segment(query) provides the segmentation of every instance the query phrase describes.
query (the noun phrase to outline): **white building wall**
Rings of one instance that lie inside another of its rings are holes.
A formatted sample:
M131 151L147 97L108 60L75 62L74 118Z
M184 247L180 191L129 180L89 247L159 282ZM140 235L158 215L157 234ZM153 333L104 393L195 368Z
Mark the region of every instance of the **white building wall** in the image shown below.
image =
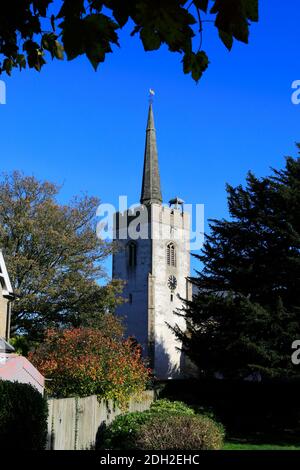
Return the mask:
M3 297L2 288L1 283L0 285L0 337L6 338L7 322L7 315L8 301L7 299Z
M137 251L137 264L135 268L129 266L128 253L128 244L130 240L128 237L128 225L129 219L118 215L120 224L115 234L118 246L118 250L113 257L113 278L125 281L123 296L127 301L119 306L116 313L123 318L125 323L127 336L135 336L143 348L144 354L148 356L148 275L151 270L151 239L139 239L135 240ZM146 220L144 223L148 231L148 223ZM129 303L130 293L132 297L132 303Z
M144 235L148 232L150 236L148 239L139 239L135 240L137 248L137 263L136 268L129 268L127 247L131 237L126 238L127 228L130 219L119 218L119 225L114 237L118 239L119 249L113 256L113 278L125 280L126 284L122 295L127 299L132 295L132 303L127 302L117 308L117 314L124 317L126 325L126 333L137 338L143 347L144 351L154 362L155 375L162 379L183 376L184 360L182 353L178 350L181 346L168 326L167 323L173 326L177 323L181 329L185 329L185 320L173 313L182 307L182 302L179 297L185 298L191 295L186 278L190 275L190 221L189 214L180 212L181 210L166 207L153 203L149 208L149 219L144 217L141 222L141 230ZM173 241L176 247L176 267L168 266L166 258L167 243ZM177 286L173 293L173 301L171 301L171 291L168 285L169 275L174 275L177 280ZM154 339L154 346L148 345Z
M153 205L152 208L152 240L153 245L152 270L155 280L154 296L155 308L155 370L157 375L161 378L175 378L183 375L184 363L184 358L180 350L181 345L168 325L173 326L177 323L181 329L185 330L185 320L174 313L178 309L182 309L182 302L180 298L187 298L187 278L190 274L190 253L189 249L190 229L190 223L189 214L183 213L176 209ZM176 267L169 266L166 259L167 245L171 240L176 246ZM168 280L171 275L175 276L177 280L177 286L173 293L173 301L171 301L171 296L172 292L168 285Z

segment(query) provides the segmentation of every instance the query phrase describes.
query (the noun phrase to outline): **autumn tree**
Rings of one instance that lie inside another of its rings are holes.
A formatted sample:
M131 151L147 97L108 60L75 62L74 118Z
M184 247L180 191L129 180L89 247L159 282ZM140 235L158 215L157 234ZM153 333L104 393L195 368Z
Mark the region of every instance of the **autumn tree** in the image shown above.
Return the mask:
M102 330L91 328L77 328L61 330L48 330L44 342L39 345L37 349L29 354L29 359L45 377L52 380L47 381L46 385L48 393L54 397L87 396L95 394L101 399L113 399L120 407L125 408L131 396L139 396L146 387L149 380L149 370L141 358L141 348L129 339L124 339L119 334L117 325L112 334L113 320Z
M76 197L68 204L60 204L57 199L59 187L52 183L15 172L2 178L0 185L0 246L4 251L7 265L17 299L13 304L11 324L12 334L24 333L32 339L38 339L46 328L58 326L101 326L102 316L114 310L121 287L119 283L114 281L105 285L106 274L103 268L103 262L111 252L113 246L97 238L95 213L99 202L97 198L88 196Z
M251 171L247 177L246 186L227 186L229 212L232 219L212 220L210 224L211 233L207 236L202 252L196 256L202 263L203 268L192 281L197 290L192 301L186 303L184 310L188 328L186 332L175 327L175 332L182 341L184 350L198 366L200 373L211 377L218 371L225 377L241 378L257 373L262 377L287 377L299 375L299 371L292 362L292 343L300 338L300 159L289 157L286 161L286 166L281 170L274 170L270 177L257 178Z
M202 38L210 24L215 26L223 43L230 50L235 40L248 43L250 21L258 21L258 0L125 0L66 0L54 2L50 0L6 0L2 5L2 13L0 21L0 54L2 58L0 72L6 71L9 75L14 67L22 69L28 66L39 71L46 62L46 56L49 52L53 59L63 59L66 54L68 61L85 54L95 69L106 59L106 54L112 52L114 46L119 46L119 31L128 23L132 28L131 36L138 35L146 51L156 50L166 44L170 52L176 52L181 55L184 73L190 73L196 82L208 66L209 60L202 46Z

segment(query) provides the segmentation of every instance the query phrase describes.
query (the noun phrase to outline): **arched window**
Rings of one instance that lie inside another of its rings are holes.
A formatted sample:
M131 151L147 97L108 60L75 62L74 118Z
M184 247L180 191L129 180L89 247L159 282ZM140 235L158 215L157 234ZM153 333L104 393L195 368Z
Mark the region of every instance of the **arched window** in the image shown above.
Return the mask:
M170 242L167 246L167 265L175 267L176 265L176 251L174 243Z
M134 242L130 242L128 245L128 263L130 267L135 267L136 265L137 258L136 253L136 245Z

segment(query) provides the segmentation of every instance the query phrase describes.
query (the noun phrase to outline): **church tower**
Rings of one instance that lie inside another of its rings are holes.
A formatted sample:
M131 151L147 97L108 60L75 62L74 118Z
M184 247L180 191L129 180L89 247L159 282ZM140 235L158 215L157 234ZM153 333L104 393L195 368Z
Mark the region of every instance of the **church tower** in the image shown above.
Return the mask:
M152 103L150 103L147 123L143 175L140 205L123 213L115 213L114 226L114 235L118 248L113 257L113 278L125 280L123 295L127 301L117 308L117 314L124 318L128 336L134 336L143 347L144 356L149 358L150 365L154 370L155 376L161 379L184 377L185 361L183 355L179 349L181 345L168 325L178 324L182 330L186 327L184 319L173 313L182 307L182 299L191 298L191 287L187 279L190 274L190 217L183 209L183 201L176 197L169 202L169 207L162 205L162 199L155 128Z

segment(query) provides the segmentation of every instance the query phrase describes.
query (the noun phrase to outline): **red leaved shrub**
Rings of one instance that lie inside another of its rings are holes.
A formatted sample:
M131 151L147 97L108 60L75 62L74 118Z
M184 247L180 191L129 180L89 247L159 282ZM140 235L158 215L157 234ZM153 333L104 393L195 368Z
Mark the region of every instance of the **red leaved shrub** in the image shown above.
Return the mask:
M29 353L29 359L49 381L46 382L47 390L50 396L55 397L86 396L95 394L104 399L113 399L120 406L124 408L132 395L137 396L144 390L149 379L149 371L141 358L141 348L131 339L124 340L109 336L101 331L91 328L83 328L56 330L56 329L48 330L44 342L33 352Z

